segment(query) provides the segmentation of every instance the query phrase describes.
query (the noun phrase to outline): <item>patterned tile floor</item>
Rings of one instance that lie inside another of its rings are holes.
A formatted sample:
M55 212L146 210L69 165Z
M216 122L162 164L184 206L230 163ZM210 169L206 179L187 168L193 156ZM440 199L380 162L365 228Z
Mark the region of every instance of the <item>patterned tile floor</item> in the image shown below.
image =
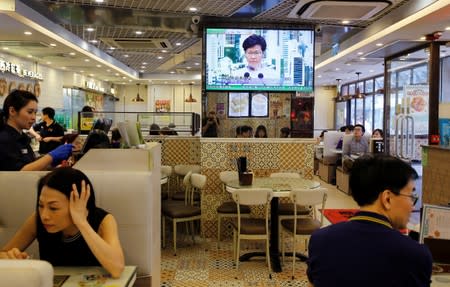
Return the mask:
M162 258L161 269L161 287L168 287L196 286L213 287L244 287L249 286L260 287L269 286L274 287L278 286L283 287L297 287L308 286L308 281L306 277L306 264L299 261L296 262L296 268L294 281L291 277L292 269L291 257L286 257L286 262L283 267L283 272L279 273L275 273L271 272L271 279L269 273L264 257L259 257L253 258L249 261L240 263L237 271L234 265L232 258L232 241L222 241L218 244L217 240L205 239L198 239L194 245L188 238L184 238L177 243L177 255L174 257L172 246L169 241L166 248L162 250L161 254ZM240 254L257 250L264 250L264 245L256 243L243 244L242 250Z
M292 287L308 286L308 281L306 275L306 266L304 262L296 261L295 279L291 280L292 268L292 257L287 257L281 273L271 273L273 279L269 279L269 274L264 257L253 258L249 261L240 263L237 272L232 259L232 240L218 242L214 239L198 239L193 245L190 237L180 235L177 245L177 256L173 256L172 242L167 242L167 247L161 250L161 287L201 286L210 287L242 287L246 286L259 287L269 286ZM321 186L328 188L328 195L326 208L358 208L355 202L348 195L337 190L335 186L325 183L315 176L314 179L321 182ZM264 250L264 243L247 243L241 247L241 254L255 250ZM296 250L304 250L301 241ZM324 226L331 224L324 218ZM291 250L288 243L286 249ZM167 239L172 238L168 233Z

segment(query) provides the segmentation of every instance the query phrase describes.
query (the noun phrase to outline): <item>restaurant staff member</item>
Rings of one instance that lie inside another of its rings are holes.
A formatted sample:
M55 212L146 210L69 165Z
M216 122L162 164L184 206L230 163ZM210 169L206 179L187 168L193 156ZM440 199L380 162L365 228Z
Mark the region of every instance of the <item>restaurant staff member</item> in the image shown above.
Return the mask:
M51 107L47 107L42 110L42 122L35 124L31 127L30 132L39 142L39 154L45 154L49 152L62 144L62 140L64 135L64 128L58 123L54 119L55 114L55 110Z
M61 161L67 159L72 151L72 144L68 144L62 145L40 158L36 159L33 151L30 145L30 138L22 131L25 129L30 129L35 122L36 118L37 106L38 101L35 95L27 91L13 90L6 98L0 116L0 171L32 171L45 170L51 164L54 166L58 165Z

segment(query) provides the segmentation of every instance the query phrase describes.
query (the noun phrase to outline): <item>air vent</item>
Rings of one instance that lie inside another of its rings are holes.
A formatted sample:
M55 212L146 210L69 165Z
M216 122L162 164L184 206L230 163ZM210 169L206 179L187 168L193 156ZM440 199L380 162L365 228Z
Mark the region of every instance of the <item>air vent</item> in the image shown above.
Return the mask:
M171 49L172 46L168 39L158 38L101 38L99 39L109 46L121 49Z
M25 48L46 48L50 47L50 45L44 42L38 41L29 41L9 40L0 40L0 46L2 47L6 47Z
M359 1L327 1L305 0L300 0L294 8L288 15L289 18L299 18L313 20L347 20L351 21L360 20L368 20L392 4L391 1L386 1L382 0L376 1L363 0Z

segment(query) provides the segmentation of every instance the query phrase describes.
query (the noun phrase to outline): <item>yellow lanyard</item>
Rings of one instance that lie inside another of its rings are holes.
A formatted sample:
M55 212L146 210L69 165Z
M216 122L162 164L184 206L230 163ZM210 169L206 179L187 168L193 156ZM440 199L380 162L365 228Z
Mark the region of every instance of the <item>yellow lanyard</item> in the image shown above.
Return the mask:
M356 220L364 221L368 221L373 222L384 225L385 226L391 229L393 229L392 225L384 220L368 216L364 216L360 215L361 216L355 216L350 218L349 220L354 221L352 220L358 221Z

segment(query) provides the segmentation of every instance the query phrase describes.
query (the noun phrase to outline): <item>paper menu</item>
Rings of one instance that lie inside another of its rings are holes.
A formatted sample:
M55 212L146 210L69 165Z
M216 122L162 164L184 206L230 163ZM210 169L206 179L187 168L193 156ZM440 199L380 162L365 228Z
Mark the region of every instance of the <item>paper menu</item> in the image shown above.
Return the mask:
M443 239L450 240L450 207L424 204L423 209L422 219L421 226L421 242L423 242L423 238L428 238Z

